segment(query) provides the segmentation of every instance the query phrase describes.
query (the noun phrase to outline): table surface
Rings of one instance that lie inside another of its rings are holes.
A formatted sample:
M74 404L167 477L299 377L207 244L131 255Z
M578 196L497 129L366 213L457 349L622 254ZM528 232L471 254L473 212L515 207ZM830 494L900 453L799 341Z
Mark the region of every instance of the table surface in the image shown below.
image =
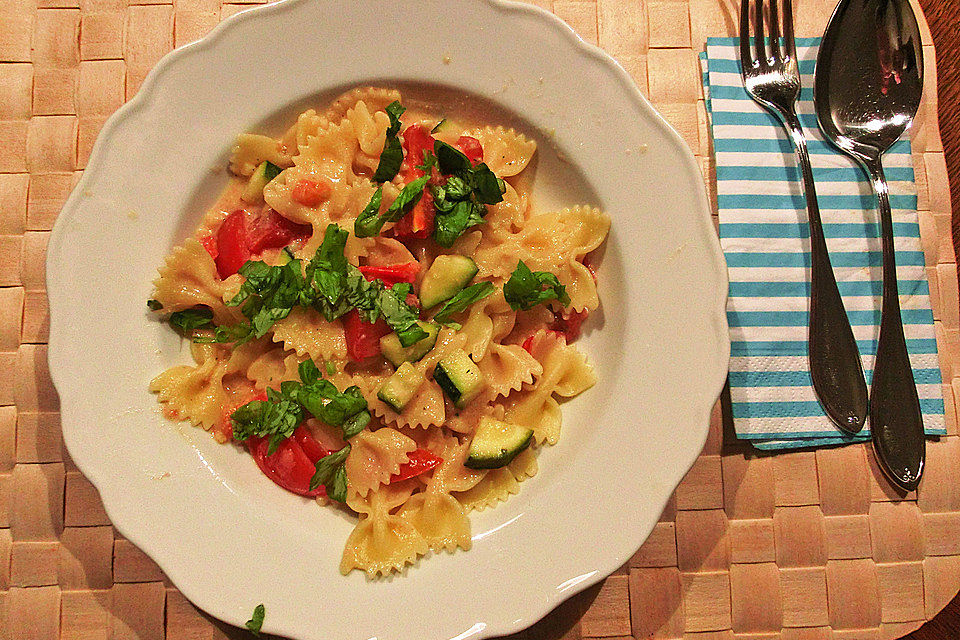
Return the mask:
M937 60L938 88L938 103L940 130L948 171L953 215L952 222L954 249L956 254L960 255L960 167L960 2L956 0L919 0L933 36ZM906 638L910 640L941 640L949 638L960 638L960 593L938 616Z

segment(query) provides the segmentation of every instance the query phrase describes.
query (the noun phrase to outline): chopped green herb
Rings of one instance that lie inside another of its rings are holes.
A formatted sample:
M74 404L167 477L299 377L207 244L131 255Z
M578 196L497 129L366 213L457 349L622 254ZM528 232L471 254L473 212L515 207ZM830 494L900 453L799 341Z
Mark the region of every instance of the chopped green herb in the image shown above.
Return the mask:
M326 361L325 367L327 375L335 375L337 371L336 365L331 361Z
M173 328L181 334L185 336L191 336L195 330L213 327L213 311L208 307L200 306L172 313L167 320Z
M380 297L380 309L387 323L396 333L403 347L408 347L422 339L427 337L427 333L418 324L419 315L417 309L407 304L406 299L413 287L408 283L396 283L392 288L384 290Z
M436 205L434 240L443 247L450 247L463 233L467 229L483 222L483 216L486 212L484 205L468 200L462 200L450 203L449 208L442 209Z
M469 159L464 153L452 146L444 142L437 140L434 145L434 152L437 157L441 172L445 174L455 174L463 172L467 172L472 169L472 165Z
M443 305L440 310L434 317L434 321L445 325L454 324L451 320L452 315L463 311L471 305L485 298L494 293L495 287L490 281L484 281L469 286L463 289Z
M344 463L352 447L348 444L341 449L331 453L318 460L315 467L315 473L310 480L309 487L311 491L317 489L320 485L324 485L328 497L339 502L345 502L347 485Z
M382 201L382 187L378 187L371 199L355 221L354 228L355 235L358 237L368 237L377 235L384 224L379 219L379 211Z
M147 304L148 308L152 311L158 311L163 309L163 304L158 301L154 299L148 299Z
M267 391L268 401L254 400L240 407L231 414L234 438L240 442L252 437L270 437L268 455L274 453L279 445L294 432L303 419L303 410L299 402L288 395L268 387Z
M246 628L255 636L259 637L262 626L265 616L265 606L261 603L255 607L251 619L245 623Z
M399 102L395 101L384 109L390 119L390 124L386 132L386 137L384 147L379 159L378 166L373 178L375 182L386 182L392 180L399 170L403 159L403 150L398 135L401 124L399 117L406 110Z
M443 247L450 247L467 229L482 223L487 210L485 206L501 202L506 188L504 183L483 162L473 166L468 157L457 149L441 141L435 141L434 149L441 172L450 175L445 184L432 187L431 192L436 210L434 240Z
M432 134L437 132L444 126L447 121L447 118L443 118L431 129L430 133Z
M540 271L534 272L530 270L524 262L520 260L516 269L503 287L504 297L513 310L528 310L541 303L556 299L564 306L570 305L570 298L554 274Z

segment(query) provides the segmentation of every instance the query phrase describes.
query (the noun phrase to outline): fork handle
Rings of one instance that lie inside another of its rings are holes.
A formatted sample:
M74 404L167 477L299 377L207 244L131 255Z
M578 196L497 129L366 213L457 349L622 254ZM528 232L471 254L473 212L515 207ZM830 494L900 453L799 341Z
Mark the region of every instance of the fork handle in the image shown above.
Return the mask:
M792 137L802 175L809 222L811 257L811 286L808 343L809 364L814 391L827 415L842 430L852 434L860 431L866 420L868 408L868 393L857 344L838 289L828 252L821 220L806 141L797 114L792 110L782 114Z

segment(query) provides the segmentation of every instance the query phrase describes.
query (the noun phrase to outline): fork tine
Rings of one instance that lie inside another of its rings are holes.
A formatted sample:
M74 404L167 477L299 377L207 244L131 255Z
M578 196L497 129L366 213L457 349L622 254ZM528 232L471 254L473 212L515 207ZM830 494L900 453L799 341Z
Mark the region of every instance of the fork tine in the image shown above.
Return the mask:
M750 50L750 27L749 12L750 4L749 0L741 0L739 41L740 47L741 71L744 75L748 68L752 67L753 61Z
M776 60L781 60L780 47L780 31L778 11L779 0L770 0L769 7L770 36L770 44L771 56Z
M784 45L786 56L792 60L796 60L796 55L794 34L792 0L784 0L783 9L783 31Z
M757 61L763 66L767 57L765 50L765 44L763 10L763 0L755 0L754 9L754 47Z

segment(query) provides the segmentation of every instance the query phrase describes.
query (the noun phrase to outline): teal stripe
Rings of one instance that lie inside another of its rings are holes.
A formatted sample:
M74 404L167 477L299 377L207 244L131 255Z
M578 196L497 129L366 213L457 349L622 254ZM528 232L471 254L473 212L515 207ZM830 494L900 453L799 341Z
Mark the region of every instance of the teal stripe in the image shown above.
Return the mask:
M728 165L718 166L716 170L718 181L783 181L800 182L802 178L798 165L793 162L783 166L748 166ZM816 182L857 182L866 181L865 174L858 166L841 167L813 168ZM891 167L884 170L889 181L912 182L914 178L914 172L912 167Z
M784 210L806 210L806 200L803 194L719 194L718 199L718 204L721 209L761 209ZM820 210L843 209L872 209L876 207L876 197L872 194L858 194L856 195L818 195L817 199ZM916 195L901 195L891 194L889 197L892 210L916 210L917 199Z
M729 371L729 379L731 387L808 387L813 386L809 370L800 371ZM942 384L940 369L932 368L914 369L914 380L916 384ZM871 384L873 370L865 370L865 375L868 385Z
M774 440L789 439L794 439L798 442L795 446L811 446L815 443L819 445L823 439L838 442L854 442L870 440L869 429L865 429L855 436L844 435L839 430L827 431L781 432L754 432L737 434L738 439L749 440L761 440L770 439Z
M807 356L807 341L782 340L784 341L731 341L731 357L773 356L777 357L798 356ZM915 338L906 340L908 350L911 355L933 355L937 353L936 339ZM858 340L857 344L861 355L876 356L876 340Z
M732 311L728 310L727 316L730 327L804 327L809 325L809 313L805 311ZM852 326L867 326L880 324L881 309L871 310L848 310L847 315ZM933 317L931 309L902 309L901 314L904 324L933 324Z
M708 61L708 67L709 71L720 73L733 73L740 74L741 72L739 60L720 58L710 58ZM798 65L800 73L806 75L812 75L815 70L816 60L800 60Z
M768 112L725 111L711 112L710 120L713 126L728 125L774 126L779 129L783 127L778 118ZM801 123L804 128L814 132L818 125L815 114L798 114Z
M725 254L728 267L733 268L741 267L756 268L781 267L790 267L794 268L810 266L810 252L783 253L779 252L729 252ZM831 264L835 267L859 267L880 266L882 262L882 255L880 251L868 252L830 252ZM920 251L896 251L895 256L897 264L901 266L925 266L924 252Z
M808 297L810 293L810 281L788 281L784 282L770 281L764 282L731 282L729 286L729 297L734 298L782 297ZM842 296L852 297L863 296L880 296L882 292L882 281L877 280L869 281L844 281L838 282L838 288ZM926 280L898 280L898 286L901 296L918 295L929 295L929 288Z
M783 153L791 156L791 163L794 150L792 141L783 136L787 134L778 132L778 138L722 138L713 140L715 152L758 153ZM828 143L813 139L807 139L808 152L812 155L834 155L840 153ZM905 140L900 140L891 147L891 153L909 153L909 142Z
M734 418L796 418L817 417L825 415L820 403L816 401L785 401L781 402L734 402L730 404ZM944 410L944 403L942 399L930 398L920 400L921 413L926 414L942 414Z
M719 223L719 234L721 238L809 238L809 227L806 222L794 221L793 222ZM863 222L853 223L826 223L822 225L826 238L876 238L880 236L879 223ZM898 222L893 225L894 236L914 238L919 237L919 223Z
M710 36L707 41L708 46L726 46L739 47L739 40L737 37L725 36ZM797 37L795 40L795 46L799 48L817 46L822 38L819 37Z
M711 99L729 99L733 100L740 99L752 101L745 89L742 85L735 86L725 85L716 85L711 82L710 87ZM799 101L813 101L813 90L812 86L801 87Z

